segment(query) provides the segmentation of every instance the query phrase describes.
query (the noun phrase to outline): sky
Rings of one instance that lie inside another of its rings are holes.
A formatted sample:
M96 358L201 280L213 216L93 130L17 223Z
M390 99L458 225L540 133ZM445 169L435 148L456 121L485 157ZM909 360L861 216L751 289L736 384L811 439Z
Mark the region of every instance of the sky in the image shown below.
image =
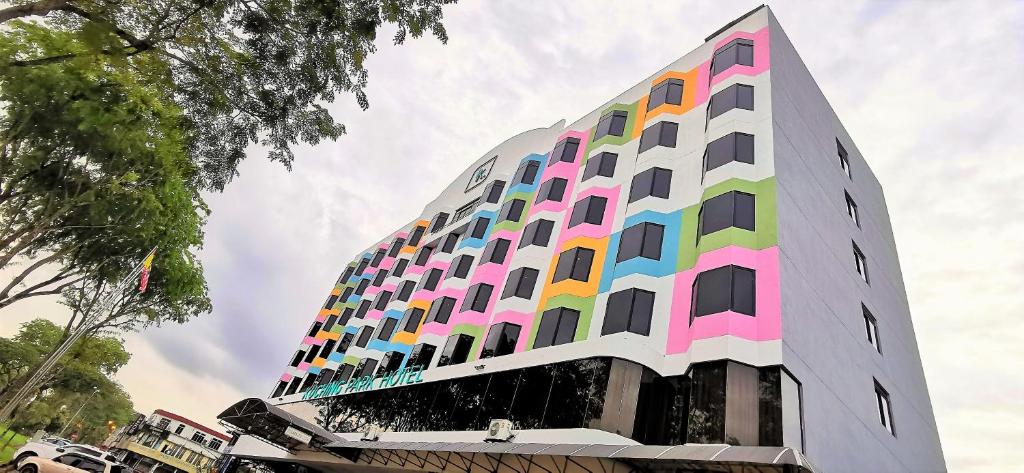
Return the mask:
M201 255L214 306L213 312L184 326L165 326L125 337L133 358L117 375L142 413L160 407L214 426L216 414L241 397L267 396L345 264L361 250L419 215L421 202L431 201L456 175L493 146L522 131L577 119L701 44L704 37L760 3L749 1L665 2L615 2L469 1L445 9L448 44L427 37L394 47L387 32L380 35L378 52L368 60L370 110L360 111L353 97L342 97L328 107L349 133L337 141L298 148L291 173L254 148L226 192L206 196L212 210ZM1024 2L911 2L772 2L770 6L884 188L938 427L950 472L1010 471L1024 457L1024 293L1024 131ZM66 311L49 299L20 303L0 311L0 336L13 334L20 323L42 315L60 321Z

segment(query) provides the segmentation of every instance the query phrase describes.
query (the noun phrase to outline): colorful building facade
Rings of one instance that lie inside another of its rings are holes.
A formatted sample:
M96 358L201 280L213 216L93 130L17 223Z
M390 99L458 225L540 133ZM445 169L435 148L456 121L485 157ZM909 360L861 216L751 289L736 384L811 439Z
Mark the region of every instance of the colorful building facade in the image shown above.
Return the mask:
M944 466L881 187L769 9L762 6L708 37L706 43L573 123L559 123L512 137L472 162L416 219L375 243L349 261L270 394L269 403L353 442L368 430L383 430L380 439L479 442L493 419L509 419L520 443L658 446L713 445L783 449L798 467L826 471L940 471Z
M141 415L137 421L117 429L103 445L123 463L137 472L162 473L198 473L214 471L216 464L232 437L172 412L157 409L147 419Z

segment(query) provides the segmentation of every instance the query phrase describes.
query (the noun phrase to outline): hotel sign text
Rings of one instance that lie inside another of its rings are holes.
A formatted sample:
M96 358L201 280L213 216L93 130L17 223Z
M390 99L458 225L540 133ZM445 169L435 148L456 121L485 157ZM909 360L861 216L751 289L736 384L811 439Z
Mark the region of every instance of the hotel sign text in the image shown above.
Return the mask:
M422 375L423 370L421 366L405 367L391 373L379 376L365 376L343 381L338 381L323 385L315 386L303 393L303 400L315 399L337 395L391 387L401 385L414 384L423 382Z

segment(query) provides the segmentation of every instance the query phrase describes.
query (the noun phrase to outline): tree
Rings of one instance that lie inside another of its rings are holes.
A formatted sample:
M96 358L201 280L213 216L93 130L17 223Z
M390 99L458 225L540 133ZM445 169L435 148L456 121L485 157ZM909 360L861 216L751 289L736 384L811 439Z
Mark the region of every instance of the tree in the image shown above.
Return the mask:
M0 287L0 308L33 296L58 294L76 285L101 291L135 265L154 246L160 248L156 263L164 285L143 298L149 308L156 302L169 304L177 322L210 308L200 265L192 252L202 244L202 229L208 210L199 193L198 170L189 158L180 128L182 113L157 89L140 84L135 75L113 67L107 59L84 56L45 66L0 71L0 99L4 106L0 121L0 268L21 262L22 266L13 279ZM7 33L8 41L0 45L0 61L30 50L46 55L78 48L74 34L58 34L36 24L14 24Z
M293 159L291 146L299 142L314 144L325 138L335 140L346 130L330 116L321 103L333 101L340 93L352 93L361 107L367 108L365 59L374 52L377 30L386 24L395 28L394 43L403 43L408 36L419 37L428 31L444 43L448 39L442 23L442 6L455 0L90 0L24 0L0 10L0 23L9 26L13 19L41 16L53 34L72 34L74 47L46 51L24 50L0 63L0 67L20 71L88 57L103 57L149 84L169 91L173 101L184 113L183 128L190 153L202 171L203 183L210 189L221 189L233 178L249 144L260 143L269 149L269 158L289 166Z

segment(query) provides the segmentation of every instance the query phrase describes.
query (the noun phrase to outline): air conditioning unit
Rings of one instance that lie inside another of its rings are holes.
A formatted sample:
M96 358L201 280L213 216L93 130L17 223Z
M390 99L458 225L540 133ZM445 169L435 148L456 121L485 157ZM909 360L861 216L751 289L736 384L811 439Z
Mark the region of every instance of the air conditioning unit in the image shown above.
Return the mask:
M362 434L361 441L376 441L379 439L382 429L378 426L371 426Z
M513 430L513 425L510 420L502 419L495 419L491 420L486 434L485 441L490 442L509 442L514 436Z

